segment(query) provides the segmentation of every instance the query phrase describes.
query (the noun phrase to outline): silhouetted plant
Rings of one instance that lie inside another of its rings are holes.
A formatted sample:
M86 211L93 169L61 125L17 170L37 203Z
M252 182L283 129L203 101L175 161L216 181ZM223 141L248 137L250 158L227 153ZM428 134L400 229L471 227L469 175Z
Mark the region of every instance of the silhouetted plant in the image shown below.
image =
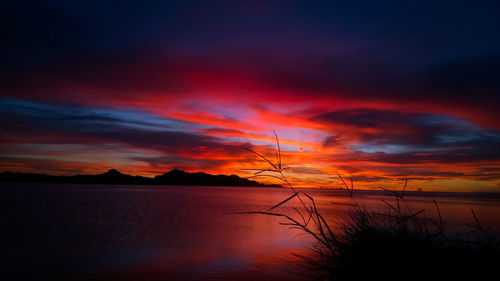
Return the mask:
M287 169L282 163L281 150L277 134L274 132L276 142L275 157L274 161L249 148L243 148L268 163L269 168L261 169L246 169L254 171L252 177L269 177L281 180L291 189L292 195L264 211L241 212L240 214L259 214L280 217L284 219L280 224L294 229L298 229L312 236L318 243L313 249L314 256L294 254L305 262L310 270L327 272L331 280L353 279L370 277L373 272L381 269L391 271L394 275L384 275L384 279L401 280L400 274L408 274L412 270L413 277L429 279L439 279L451 277L465 277L476 278L482 274L481 270L493 270L492 262L500 258L500 239L490 226L486 227L481 224L474 211L471 210L473 221L467 225L470 231L452 236L446 233L446 223L443 219L438 203L433 199L438 218L436 220L425 217L425 210L412 210L405 198L408 180L406 179L400 192L382 187L377 188L392 196L393 201L380 199L387 207L385 212L378 212L367 209L356 202L354 183L351 178L349 185L341 174L337 172L338 177L348 194L351 202L330 202L334 204L348 205L351 209L349 219L334 230L320 212L313 197L308 194L293 187L283 172ZM293 199L299 199L300 207L291 207L297 215L293 216L276 210ZM471 270L464 271L464 267Z

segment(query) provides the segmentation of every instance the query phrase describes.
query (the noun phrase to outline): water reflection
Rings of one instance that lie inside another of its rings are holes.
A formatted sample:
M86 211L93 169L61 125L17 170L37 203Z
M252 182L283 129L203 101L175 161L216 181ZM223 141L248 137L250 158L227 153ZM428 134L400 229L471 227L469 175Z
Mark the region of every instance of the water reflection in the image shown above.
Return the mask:
M279 225L280 218L258 215L236 215L232 213L244 211L264 210L290 195L290 190L253 188L209 187L128 187L31 185L3 186L2 206L8 207L2 216L3 259L7 261L7 275L37 280L50 278L107 280L111 279L128 280L236 280L300 280L305 279L298 274L297 260L291 253L306 253L308 247L312 247L313 240L303 233ZM457 231L464 228L463 223L471 220L470 209L474 208L482 222L500 227L500 201L497 195L469 197L452 194L434 194L451 229ZM341 191L321 190L308 190L316 199L321 210L329 221L342 222L349 210L349 205L331 205L331 201L348 203L350 199L344 196ZM412 209L427 209L426 215L431 217L437 215L431 198L421 194L411 194L406 198ZM370 208L384 208L380 193L361 192L356 195L357 202ZM284 212L292 212L295 201L280 210Z

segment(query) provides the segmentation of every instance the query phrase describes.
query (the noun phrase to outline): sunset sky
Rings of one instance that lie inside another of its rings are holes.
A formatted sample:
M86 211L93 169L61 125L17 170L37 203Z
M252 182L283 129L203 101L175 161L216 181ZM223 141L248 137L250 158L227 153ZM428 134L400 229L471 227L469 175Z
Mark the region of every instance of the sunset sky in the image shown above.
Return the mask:
M273 157L275 129L282 145L284 164L289 168L286 174L295 186L340 188L336 171L353 180L358 188L400 187L408 177L410 189L458 191L500 191L500 2L494 1L376 1L2 1L0 85L0 171L29 172L56 174L95 174L114 168L125 173L154 176L175 168L196 172L249 176L248 168L267 168L263 161L241 148L247 147Z

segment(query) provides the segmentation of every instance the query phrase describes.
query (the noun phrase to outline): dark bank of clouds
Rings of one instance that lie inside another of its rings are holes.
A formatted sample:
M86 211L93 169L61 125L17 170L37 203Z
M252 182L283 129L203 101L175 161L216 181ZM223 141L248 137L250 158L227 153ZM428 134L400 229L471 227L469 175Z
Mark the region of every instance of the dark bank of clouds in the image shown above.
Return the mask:
M500 131L481 128L470 122L444 115L423 114L371 109L358 109L329 112L314 117L310 121L322 123L333 136L325 140L324 146L341 145L349 149L345 154L335 156L341 161L363 160L375 162L402 164L419 163L459 163L484 161L500 159ZM238 155L244 152L236 146L225 144L228 140L210 134L211 127L173 119L160 117L146 113L93 108L81 106L77 107L58 104L49 104L4 99L0 100L1 128L4 133L1 142L27 143L118 143L137 148L150 149L167 153L181 154L199 153L210 151L224 155Z
M223 144L221 140L215 137L196 133L197 125L172 119L159 117L143 113L135 113L128 111L106 110L99 110L89 107L71 107L60 105L52 105L12 100L0 100L0 113L2 117L0 124L1 130L5 132L0 140L4 142L27 143L79 143L83 144L94 143L117 143L136 148L156 150L161 153L181 153L202 147L210 150L237 153L240 149Z
M363 161L398 164L455 163L494 161L500 158L500 131L484 129L467 121L443 115L408 113L403 113L395 111L367 109L360 109L330 112L323 114L310 119L315 122L322 122L333 135L324 140L323 145L328 146L344 145L350 148L350 152L336 157L344 161Z
M277 90L285 89L298 95L336 97L365 100L423 101L442 105L469 106L477 112L493 112L499 96L500 42L499 19L494 11L499 11L500 3L493 1L421 1L413 3L363 1L358 3L321 1L289 1L266 3L247 1L150 1L146 3L133 1L8 1L1 3L4 14L2 25L3 41L0 57L3 95L45 99L64 99L80 91L94 91L95 99L106 103L126 94L141 100L154 93L189 93L192 84L210 87L184 74L193 71L203 76L218 75L231 79L234 73L256 81L256 90L270 87ZM234 89L243 86L234 81Z
M353 135L355 140L374 145L405 145L420 148L439 148L467 146L496 148L500 142L500 131L493 129L485 129L465 120L445 115L416 113L405 113L389 110L365 109L355 109L329 112L310 118L315 122L319 122L332 127L332 130L348 139ZM334 144L334 138L330 138L325 141L325 145ZM348 128L342 127L347 124Z

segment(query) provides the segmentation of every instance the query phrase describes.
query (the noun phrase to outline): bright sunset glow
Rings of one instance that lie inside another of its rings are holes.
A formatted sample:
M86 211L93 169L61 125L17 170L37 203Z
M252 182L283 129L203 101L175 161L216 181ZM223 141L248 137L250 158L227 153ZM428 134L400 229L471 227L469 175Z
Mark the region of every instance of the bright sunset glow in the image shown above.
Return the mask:
M265 163L241 147L249 147L272 158L275 147L273 129L278 133L289 180L297 186L341 188L336 172L353 179L357 187L400 186L408 177L410 189L457 191L500 191L499 55L498 14L489 9L479 11L466 22L463 15L474 8L458 8L445 15L422 11L415 7L402 7L392 20L399 25L387 25L385 8L368 3L354 18L352 7L329 10L327 4L303 6L290 3L283 5L234 1L224 5L208 2L187 7L157 3L155 7L120 9L114 14L96 13L90 18L84 16L87 10L101 9L100 5L72 5L61 3L50 18L19 9L29 20L8 14L8 29L16 31L3 35L6 46L2 52L0 111L0 171L31 172L63 175L100 173L112 168L128 174L154 176L175 168L191 172L202 171L213 174L234 174L248 178L250 168L266 168ZM423 13L428 22L416 28L412 19ZM262 182L277 182L272 179L258 178ZM117 24L124 17L127 23ZM217 17L205 16L217 12Z

